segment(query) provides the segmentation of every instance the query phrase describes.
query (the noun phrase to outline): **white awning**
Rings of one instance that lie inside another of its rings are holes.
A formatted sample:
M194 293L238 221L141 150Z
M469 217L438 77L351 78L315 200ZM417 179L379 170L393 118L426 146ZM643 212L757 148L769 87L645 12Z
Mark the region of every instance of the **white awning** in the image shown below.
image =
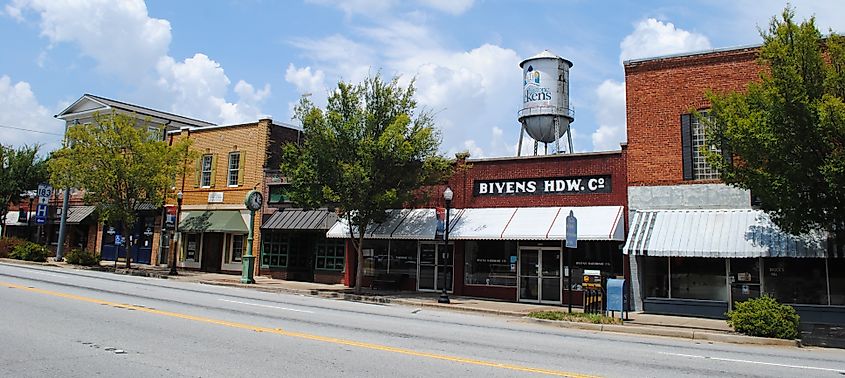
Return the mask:
M449 238L453 240L562 240L566 239L565 228L565 219L571 210L578 220L578 240L624 240L623 206L597 206L590 207L481 208L463 209L451 209L450 214L450 226ZM371 231L364 234L367 239L397 239L434 240L437 225L435 209L393 210L383 223L370 227ZM341 218L327 233L328 238L350 238L349 228L345 220ZM353 234L357 234L357 230L353 230Z
M634 213L627 242L623 250L624 254L655 256L674 256L728 258L778 257L826 257L824 236L819 233L801 236L792 236L782 231L773 224L765 212L751 209L721 209L719 210L639 210Z
M370 225L365 233L365 239L402 239L425 240L434 240L437 225L435 209L397 209L389 210L384 222ZM327 238L351 238L348 224L345 218L340 218L329 230L326 235ZM459 209L450 209L450 223L454 227L463 210ZM356 238L358 234L357 228L353 226L352 233Z
M21 222L20 215L20 211L10 211L6 213L5 221L3 223L8 226L27 226L29 222ZM35 224L34 217L36 212L28 212L28 219L31 220L30 224Z

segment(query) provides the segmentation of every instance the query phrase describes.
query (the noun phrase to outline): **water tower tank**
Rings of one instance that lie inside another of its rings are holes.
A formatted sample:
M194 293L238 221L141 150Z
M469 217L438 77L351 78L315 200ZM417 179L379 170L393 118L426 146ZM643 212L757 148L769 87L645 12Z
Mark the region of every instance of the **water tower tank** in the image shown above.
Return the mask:
M525 131L530 137L539 142L548 143L556 141L569 130L569 124L574 121L574 115L569 106L569 70L572 66L571 62L548 51L544 51L519 63L523 71L523 107L518 113L518 119Z

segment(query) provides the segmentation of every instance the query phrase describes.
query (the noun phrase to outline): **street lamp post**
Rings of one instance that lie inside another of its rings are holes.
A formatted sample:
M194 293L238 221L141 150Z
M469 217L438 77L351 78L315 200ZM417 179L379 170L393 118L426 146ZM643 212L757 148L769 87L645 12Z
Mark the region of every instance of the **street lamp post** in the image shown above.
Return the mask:
M446 285L446 276L445 261L448 254L449 230L449 216L452 198L453 198L453 192L448 186L443 193L446 205L444 240L444 248L441 257L442 262L440 264L443 268L442 274L443 278L442 290L439 298L438 299L438 303L450 303L450 300L448 296Z
M178 227L183 197L183 193L180 191L176 194L177 198L177 208L176 219L174 223L174 237L170 239L172 239L172 248L170 248L170 270L169 275L178 275L177 268L176 269L177 261L177 255L176 250L177 244L175 241L178 236Z

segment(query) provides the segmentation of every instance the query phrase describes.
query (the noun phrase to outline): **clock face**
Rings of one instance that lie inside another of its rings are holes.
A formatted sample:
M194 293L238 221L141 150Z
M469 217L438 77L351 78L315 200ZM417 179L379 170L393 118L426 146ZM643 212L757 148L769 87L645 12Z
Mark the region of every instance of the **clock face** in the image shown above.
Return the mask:
M253 211L257 211L262 207L263 201L263 196L260 192L256 191L251 191L248 195L245 203L248 209Z

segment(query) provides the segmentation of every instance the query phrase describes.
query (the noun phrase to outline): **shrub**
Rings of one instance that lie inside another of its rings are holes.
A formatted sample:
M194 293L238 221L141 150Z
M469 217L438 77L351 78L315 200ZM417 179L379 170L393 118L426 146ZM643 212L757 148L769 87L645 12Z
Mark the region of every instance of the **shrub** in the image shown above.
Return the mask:
M86 251L81 249L76 248L69 251L65 258L66 262L70 264L80 265L87 266L93 266L99 264L100 258L99 256L91 252Z
M765 295L761 297L737 303L734 310L727 312L727 322L738 332L752 336L771 337L785 339L795 339L798 335L799 317L793 307L779 303L772 297Z
M0 258L7 258L15 247L24 243L27 241L19 238L11 237L8 237L0 239Z
M10 254L10 258L29 261L44 262L49 253L47 248L38 244L30 242L26 242L15 247Z

